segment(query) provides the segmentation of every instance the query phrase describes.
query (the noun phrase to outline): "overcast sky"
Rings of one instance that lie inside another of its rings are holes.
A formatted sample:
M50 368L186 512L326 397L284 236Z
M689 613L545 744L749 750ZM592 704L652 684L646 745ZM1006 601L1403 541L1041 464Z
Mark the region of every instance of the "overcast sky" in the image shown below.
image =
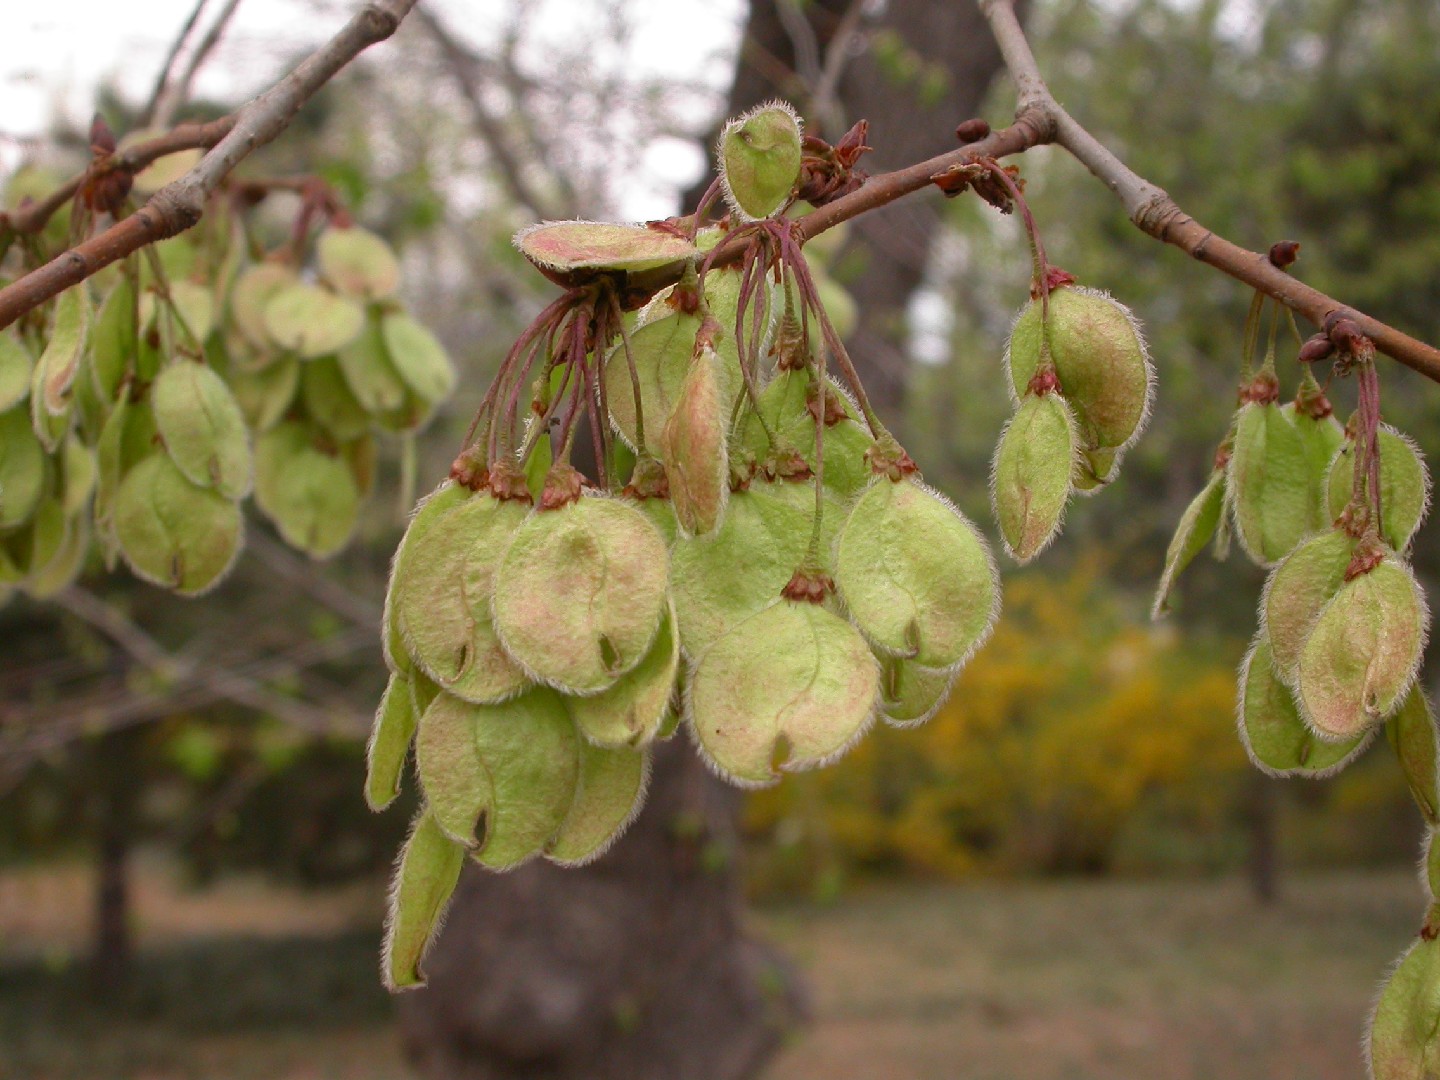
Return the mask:
M92 113L96 85L109 81L135 102L145 101L170 43L193 8L196 0L40 0L33 4L0 0L14 7L6 34L0 36L0 173L14 166L26 140L44 132L58 114L82 125ZM358 0L242 0L223 40L202 71L194 95L232 100L253 95L277 79L284 59L331 36L358 5ZM625 63L694 79L693 63L677 44L692 34L713 42L735 38L745 0L628 0L635 31ZM482 45L497 28L493 14L506 6L497 0L425 0L455 31ZM517 0L538 10L537 22L547 34L575 34L595 6L584 0ZM683 175L696 158L682 154L669 160L651 155L646 162L659 173L645 189L688 182ZM668 208L635 206L634 212L667 213ZM210 0L206 16L219 11L224 0Z

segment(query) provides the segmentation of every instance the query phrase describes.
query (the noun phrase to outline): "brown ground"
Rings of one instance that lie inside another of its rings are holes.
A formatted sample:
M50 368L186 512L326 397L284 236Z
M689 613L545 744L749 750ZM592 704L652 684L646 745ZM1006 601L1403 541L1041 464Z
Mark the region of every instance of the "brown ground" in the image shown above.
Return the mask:
M1397 873L1290 879L1279 906L1258 911L1239 882L1110 882L876 886L853 891L832 907L788 906L758 913L756 924L798 958L812 981L818 1020L774 1065L765 1080L1139 1080L1360 1080L1359 1035L1373 989L1419 917L1421 897L1412 875ZM318 897L239 880L198 894L179 889L158 864L144 864L137 887L137 928L144 951L137 995L123 1010L85 1000L77 963L88 915L87 882L81 870L0 874L0 1080L404 1080L387 1001L375 986L375 920L381 898L370 888Z

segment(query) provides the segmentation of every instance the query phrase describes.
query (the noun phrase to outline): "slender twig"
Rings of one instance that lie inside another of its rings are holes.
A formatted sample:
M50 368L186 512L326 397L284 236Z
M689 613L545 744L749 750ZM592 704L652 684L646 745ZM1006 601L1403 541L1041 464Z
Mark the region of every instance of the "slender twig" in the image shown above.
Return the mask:
M157 103L152 118L152 123L163 128L169 125L176 111L187 101L194 79L219 42L238 8L241 0L228 0L190 56L180 76L166 86Z
M162 98L174 67L183 48L197 24L209 0L198 0L177 35L172 41L159 69L145 108L141 111L142 125L149 126L156 123L155 119L159 104Z
M173 236L193 226L202 215L206 200L243 159L286 129L297 111L315 92L364 49L391 36L417 0L376 0L363 6L336 35L279 82L239 110L229 131L189 173L158 191L140 210L76 247L69 250L0 291L0 330L25 313L143 246Z
M859 34L867 7L867 0L851 0L826 48L824 66L812 90L811 99L821 122L827 132L843 131L845 127L843 111L838 96L839 82L848 63L855 54L854 44Z

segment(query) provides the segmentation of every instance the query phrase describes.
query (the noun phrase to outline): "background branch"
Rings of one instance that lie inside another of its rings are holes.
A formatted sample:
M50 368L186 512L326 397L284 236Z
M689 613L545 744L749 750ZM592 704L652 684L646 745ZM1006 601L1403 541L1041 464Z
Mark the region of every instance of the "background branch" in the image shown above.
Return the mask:
M364 49L391 36L417 0L377 0L362 7L336 35L278 83L236 112L231 128L189 173L158 191L140 210L0 290L0 330L28 311L143 246L173 236L194 225L202 215L205 201L243 159L284 131L297 111L315 92Z
M163 127L169 126L176 112L187 100L195 77L218 44L240 4L240 0L228 0L190 56L180 76L164 88L155 106L151 119L153 125Z
M178 33L173 40L159 69L150 95L144 108L140 113L142 125L147 126L156 123L157 110L179 55L197 24L209 0L198 0Z

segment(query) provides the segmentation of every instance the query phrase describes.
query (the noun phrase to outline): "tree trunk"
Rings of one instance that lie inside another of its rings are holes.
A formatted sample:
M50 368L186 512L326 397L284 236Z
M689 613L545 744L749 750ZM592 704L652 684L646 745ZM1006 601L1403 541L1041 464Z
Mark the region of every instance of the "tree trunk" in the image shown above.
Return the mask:
M1255 770L1249 779L1245 810L1245 815L1250 844L1247 863L1252 892L1257 902L1263 905L1273 904L1278 895L1278 866L1276 837L1277 787L1273 780Z
M129 733L123 732L105 739L97 749L96 786L96 884L91 965L94 989L99 996L110 996L123 989L128 977L133 950L128 866L134 828L135 790L134 773L130 768Z
M777 955L744 935L735 832L740 795L708 774L682 737L658 749L649 805L614 851L580 871L536 864L502 877L467 868L452 905L448 924L426 964L431 985L400 1002L405 1047L421 1075L438 1080L738 1080L756 1075L804 1010L793 975ZM919 82L895 82L868 55L851 60L838 86L848 120L867 117L877 149L863 164L875 172L954 147L953 128L974 113L1001 62L977 6L970 1L890 0L883 25L946 77L939 94L921 104ZM899 427L906 375L906 306L924 274L939 219L939 199L919 197L901 201L856 223L851 247L860 249L864 273L849 284L861 317L851 345L872 399L887 422ZM772 0L755 0L728 111L730 115L773 96L798 97L781 73L795 70L795 48ZM852 0L820 0L794 9L808 19L822 51Z
M426 965L430 987L400 999L406 1053L423 1076L461 1080L570 1080L738 1080L755 1075L802 1013L793 975L779 955L745 936L736 862L739 847L735 826L739 792L715 782L681 736L657 748L654 777L646 808L615 848L599 861L579 871L536 862L504 876L469 868L461 880L449 920Z

